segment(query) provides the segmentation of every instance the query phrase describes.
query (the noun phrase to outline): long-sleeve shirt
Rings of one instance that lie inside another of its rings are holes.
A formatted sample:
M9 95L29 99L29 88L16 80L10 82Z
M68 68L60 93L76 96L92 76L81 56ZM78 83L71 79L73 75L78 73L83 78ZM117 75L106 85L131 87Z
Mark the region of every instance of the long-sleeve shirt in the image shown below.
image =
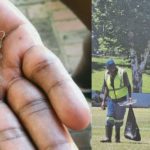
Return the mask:
M128 94L130 98L131 96L131 87L128 76L127 72L124 72L123 75L123 80L124 84L128 89ZM104 93L104 99L103 100L105 101L107 96L109 96L109 90L107 86L105 78L104 77L104 81L103 85L102 90ZM110 78L112 78L112 82L114 82L115 77L117 73L118 69L116 69L115 75ZM109 75L109 72L108 73Z

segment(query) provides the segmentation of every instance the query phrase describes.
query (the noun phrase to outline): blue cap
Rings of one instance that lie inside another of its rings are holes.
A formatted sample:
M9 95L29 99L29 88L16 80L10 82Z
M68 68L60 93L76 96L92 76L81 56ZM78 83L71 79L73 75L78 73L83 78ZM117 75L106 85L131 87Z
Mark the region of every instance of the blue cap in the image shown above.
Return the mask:
M115 64L115 63L113 59L111 59L106 62L106 67L109 68L113 66L114 68Z

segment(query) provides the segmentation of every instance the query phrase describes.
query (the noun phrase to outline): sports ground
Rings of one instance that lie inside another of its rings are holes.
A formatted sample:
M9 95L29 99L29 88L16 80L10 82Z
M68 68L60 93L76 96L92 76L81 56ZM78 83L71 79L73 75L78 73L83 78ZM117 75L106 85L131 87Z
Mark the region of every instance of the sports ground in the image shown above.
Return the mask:
M100 140L104 137L105 131L104 125L105 127L105 120L106 110L102 110L98 107L93 107L91 108L92 112L92 149L95 150L150 150L150 108L134 108L134 110L138 125L140 129L141 137L141 141L139 142L132 141L124 138L123 131L124 133L124 126L121 128L121 143L115 143L115 138L114 140L115 132L113 132L112 141L112 143L100 143ZM124 124L125 125L128 109L127 107L126 111L126 115L124 120Z

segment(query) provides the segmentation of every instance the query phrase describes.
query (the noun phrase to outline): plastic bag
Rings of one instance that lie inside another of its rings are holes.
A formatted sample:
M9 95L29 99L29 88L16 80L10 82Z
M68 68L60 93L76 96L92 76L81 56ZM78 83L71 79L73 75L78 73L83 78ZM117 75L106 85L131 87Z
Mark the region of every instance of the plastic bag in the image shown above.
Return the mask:
M125 138L136 141L141 141L141 137L140 133L136 120L132 106L130 104L127 118L127 121L125 127L124 134Z

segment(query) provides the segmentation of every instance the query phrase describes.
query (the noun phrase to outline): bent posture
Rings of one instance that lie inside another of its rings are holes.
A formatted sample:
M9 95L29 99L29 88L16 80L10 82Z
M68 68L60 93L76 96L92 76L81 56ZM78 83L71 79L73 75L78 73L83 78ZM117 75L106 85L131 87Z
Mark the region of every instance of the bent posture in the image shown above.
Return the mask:
M131 100L131 87L129 81L128 76L125 70L122 68L116 66L114 61L110 59L110 60L107 61L106 65L107 69L105 73L103 89L104 89L104 98L101 105L102 109L104 109L104 107L106 99L107 99L107 114L106 127L105 125L106 131L106 138L100 141L103 142L111 142L112 132L113 126L115 126L116 136L115 136L117 144L119 141L120 143L120 128L123 124L123 122L125 111L125 106L121 106L118 104L123 102L127 99L127 95L128 95L130 100Z

